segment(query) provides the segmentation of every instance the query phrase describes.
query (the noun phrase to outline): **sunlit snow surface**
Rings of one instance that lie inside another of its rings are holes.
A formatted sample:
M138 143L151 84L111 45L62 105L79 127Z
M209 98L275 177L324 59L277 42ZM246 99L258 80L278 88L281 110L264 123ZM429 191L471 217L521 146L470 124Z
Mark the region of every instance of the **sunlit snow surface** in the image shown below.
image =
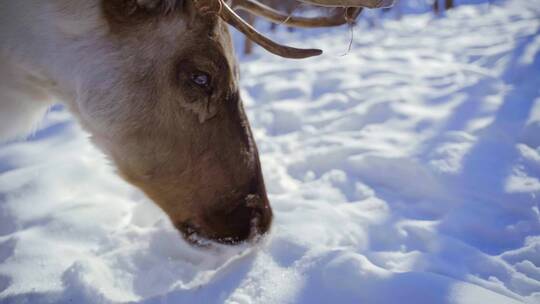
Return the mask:
M57 107L48 114L41 131L28 140L0 145L0 303L106 303L115 302L178 303L540 303L540 1L512 0L498 6L463 6L438 19L429 15L407 16L401 21L386 20L370 30L364 22L356 29L352 51L344 56L350 40L347 29L298 33L279 32L275 38L292 44L324 48L326 55L305 61L283 60L259 50L253 57L242 59L242 92L254 131L275 216L273 232L256 247L197 249L185 244L158 208L120 179L66 111Z

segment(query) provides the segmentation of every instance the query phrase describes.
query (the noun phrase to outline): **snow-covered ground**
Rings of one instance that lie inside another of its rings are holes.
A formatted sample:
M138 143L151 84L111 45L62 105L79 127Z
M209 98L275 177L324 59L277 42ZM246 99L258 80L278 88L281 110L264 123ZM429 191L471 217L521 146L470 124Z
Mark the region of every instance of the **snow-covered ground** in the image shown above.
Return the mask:
M0 303L108 303L113 302L184 303L540 303L540 0L511 0L495 5L462 6L442 18L433 18L430 14L406 16L400 21L387 20L371 30L364 23L355 29L352 50L346 55L350 37L347 29L276 34L277 39L299 45L317 46L327 51L324 56L304 61L283 60L259 50L256 55L242 60L243 94L261 154L265 178L276 216L272 233L258 246L194 248L185 243L155 206L118 177L66 111L57 106L47 116L42 130L28 140L0 145Z

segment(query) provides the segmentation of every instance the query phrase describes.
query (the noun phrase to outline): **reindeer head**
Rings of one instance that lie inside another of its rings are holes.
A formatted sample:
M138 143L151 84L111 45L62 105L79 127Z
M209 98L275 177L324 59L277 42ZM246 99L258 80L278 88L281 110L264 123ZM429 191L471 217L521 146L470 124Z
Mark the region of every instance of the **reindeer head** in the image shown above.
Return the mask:
M269 229L272 219L272 212L265 190L257 149L241 101L238 70L227 25L231 25L268 50L283 57L302 58L321 54L319 50L293 48L277 44L260 34L236 15L233 9L239 8L275 21L294 26L314 27L340 25L357 16L360 9L340 10L333 16L313 19L290 17L252 0L183 0L102 0L99 7L107 28L99 41L100 58L77 85L77 103L74 110L99 147L109 156L125 179L142 190L165 211L176 226L189 241L198 236L224 243L237 243L265 233ZM330 1L305 1L330 6L369 6L370 0Z

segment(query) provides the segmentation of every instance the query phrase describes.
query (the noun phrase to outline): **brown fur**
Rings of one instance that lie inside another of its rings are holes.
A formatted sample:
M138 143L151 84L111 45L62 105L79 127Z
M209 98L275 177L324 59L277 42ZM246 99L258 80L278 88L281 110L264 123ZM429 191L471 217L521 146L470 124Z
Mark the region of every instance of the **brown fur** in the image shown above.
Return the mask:
M174 5L175 10L159 9L152 11L139 7L131 8L135 1L103 0L102 9L108 25L112 46L128 68L122 81L135 90L128 101L119 106L117 120L122 129L105 134L87 125L99 144L104 146L120 172L128 181L141 189L167 213L175 225L190 239L194 234L223 242L233 243L251 238L254 234L266 232L270 226L272 214L266 194L257 151L238 91L238 79L236 63L227 27L221 20L211 15L200 16L188 1L182 5ZM191 79L192 75L201 71L211 76L211 87L199 88Z

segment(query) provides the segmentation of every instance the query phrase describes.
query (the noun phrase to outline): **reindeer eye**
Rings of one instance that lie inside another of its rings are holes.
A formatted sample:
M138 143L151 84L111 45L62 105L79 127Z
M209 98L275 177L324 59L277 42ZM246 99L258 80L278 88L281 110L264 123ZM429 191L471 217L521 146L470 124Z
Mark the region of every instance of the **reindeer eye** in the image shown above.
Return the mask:
M210 77L208 74L198 71L200 72L194 72L191 76L191 81L198 86L202 88L207 89L210 85Z

